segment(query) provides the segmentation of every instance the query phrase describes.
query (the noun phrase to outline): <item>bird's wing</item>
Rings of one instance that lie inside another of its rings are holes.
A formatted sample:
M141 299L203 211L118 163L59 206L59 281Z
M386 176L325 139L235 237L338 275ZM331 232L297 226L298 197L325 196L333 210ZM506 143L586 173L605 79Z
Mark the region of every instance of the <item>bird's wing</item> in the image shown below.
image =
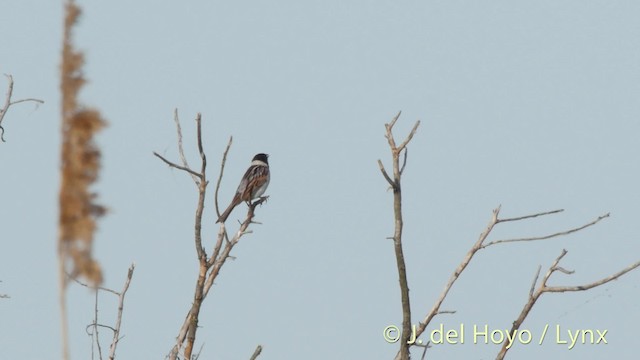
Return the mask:
M268 167L259 165L254 165L249 168L245 174L237 190L237 194L241 194L241 199L244 201L250 201L254 192L256 188L262 186L269 176L269 172Z

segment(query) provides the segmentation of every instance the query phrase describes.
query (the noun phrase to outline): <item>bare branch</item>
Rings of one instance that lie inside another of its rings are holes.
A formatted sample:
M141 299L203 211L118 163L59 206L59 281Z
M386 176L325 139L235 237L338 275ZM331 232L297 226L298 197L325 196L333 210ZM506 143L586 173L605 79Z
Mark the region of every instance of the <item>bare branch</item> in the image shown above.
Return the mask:
M386 128L388 129L392 129L399 118L401 114L401 111L399 111L395 117L394 117L390 123L385 125Z
M95 326L99 327L108 329L112 331L116 331L114 330L116 329L108 325L100 324L95 324L96 325ZM88 328L93 327L95 325L91 324L86 327Z
M112 293L118 296L121 294L116 291L105 287L100 286L96 286L90 285L79 280L71 275L70 273L66 272L67 277L78 284L84 287L94 290L100 290Z
M206 189L208 182L206 179L206 166L207 164L206 157L203 150L201 140L201 114L197 113L196 119L197 135L198 147L201 158L201 171L199 177L201 181L198 188L199 197L198 198L198 203L196 211L194 229L195 227L195 242L198 258L202 266L206 266L206 260L207 256L204 248L202 245L202 238L201 234L202 224L202 218L204 209L206 194Z
M537 301L543 293L584 291L607 283L617 279L623 275L639 267L640 267L640 261L630 265L624 269L614 274L594 282L583 285L575 286L561 286L557 287L551 286L547 286L547 283L552 274L557 271L563 272L567 271L558 265L564 256L568 253L564 248L560 255L554 261L545 274L539 287L534 292L530 291L529 298L518 317L513 323L512 327L509 334L514 334L520 327ZM509 348L509 342L505 341L499 353L496 358L498 360L503 360ZM536 276L536 280L539 274L540 266ZM535 286L536 281L534 281Z
M199 152L201 159L201 173L204 176L207 164L206 155L203 149L202 141L201 120L201 113L197 113L195 121L196 121L197 133L197 143Z
M120 292L117 318L115 328L113 335L112 342L110 348L109 359L112 360L115 358L115 353L117 345L120 339L120 330L121 326L123 309L124 305L124 299L127 291L130 285L135 267L135 264L131 264L130 268L128 270L127 278L123 287L122 291Z
M253 354L250 358L250 360L256 360L261 353L262 351L262 346L260 345L258 345L255 350Z
M518 221L537 217L542 216L559 213L564 211L564 209L558 209L556 210L548 211L539 213L522 216L518 217L501 219L498 220L498 223L514 221Z
M415 124L414 126L405 140L401 144L398 148L398 152L402 151L408 144L411 140L415 134L419 125L420 125L420 120L418 120Z
M454 310L441 310L437 312L437 315L444 314L454 314L457 312Z
M5 102L2 108L0 108L0 141L5 142L3 137L4 133L4 128L1 126L5 116L10 106L18 104L23 102L27 102L31 101L39 104L43 104L45 102L42 100L33 98L29 98L13 101L11 101L14 84L13 76L9 74L3 74L8 78L8 83L7 92L5 98Z
M102 350L99 338L99 333L98 328L100 327L98 323L98 305L99 293L98 289L95 289L94 294L95 294L94 309L94 320L92 325L94 330L93 334L92 332L92 337L96 337L94 338L98 351L99 359L101 360L103 359L102 354ZM93 345L92 347L92 360L93 358Z
M537 283L541 270L541 266L539 265L535 276L530 288L529 294L529 298L532 298L533 296L535 287Z
M35 102L40 104L44 104L44 101L39 99L31 98L27 98L19 100L15 101L13 101L8 105L13 105L18 104L24 102Z
M536 237L509 239L492 241L482 246L484 248L494 245L502 243L516 242L531 241L544 240L556 237L567 235L581 230L594 225L611 215L608 212L607 214L599 216L598 218L591 222L581 226L565 231L563 231L548 235L544 236ZM559 212L560 211L548 212L551 213Z
M629 272L639 267L640 267L640 261L632 264L620 271L609 276L594 282L582 285L574 286L563 286L551 287L545 286L544 292L566 292L581 291L588 290L595 287L600 286L609 282L615 280ZM556 267L557 271L562 268Z
M207 278L204 286L203 295L206 297L209 291L218 275L221 268L230 256L230 253L233 248L239 241L241 237L249 233L248 227L254 222L253 219L255 215L255 208L265 202L269 198L265 196L260 198L252 203L249 207L245 220L241 223L239 228L229 242L226 242L224 248L218 257L211 257L208 262L208 266L212 269ZM225 234L218 233L218 241L216 247L218 247L221 242L222 236L227 233L224 223L220 223L220 231Z
M226 231L226 227L220 226L218 231L216 244L214 248L213 252L207 263L207 267L210 268L215 262L219 255L222 246L223 240L227 239L226 243L228 244L229 243L228 236ZM205 293L207 292L206 285L205 287Z
M206 168L207 162L202 143L201 113L197 113L196 118L197 141L198 149L201 159L201 170L199 174L190 169L184 170L192 174L197 176L200 182L197 182L198 188L198 200L194 222L194 239L199 267L199 274L194 295L194 301L179 332L176 343L169 354L170 359L177 359L178 354L185 341L187 341L184 352L184 357L190 360L193 351L193 347L198 326L197 326L200 307L204 298L203 292L202 292L208 269L207 262L207 255L202 244L202 220L206 195L206 188L208 184L206 177Z
M406 164L407 164L408 148L405 148L404 150L403 163L400 169L401 176L404 171Z
M545 286L547 281L555 270L559 263L562 259L568 252L565 248L561 252L561 254L557 257L549 268L543 279L542 285Z
M574 273L576 271L571 270L567 270L562 267L558 266L554 268L555 271L559 271L565 274L570 275Z
M384 168L384 166L380 159L379 161L378 159L378 164L381 171L384 177L393 189L394 187L395 189L395 184L394 182L389 176Z
M407 344L407 340L411 334L410 330L411 312L406 275L406 270L402 248L402 230L403 224L401 202L401 188L400 179L407 162L407 145L412 139L420 124L420 120L416 122L408 136L398 147L392 131L400 115L400 112L389 124L385 124L386 132L385 136L392 152L393 176L387 173L380 159L378 165L383 176L394 190L394 215L395 231L393 237L400 285L403 316L403 327L399 339L400 349L396 355L395 360L405 360L409 358L409 347L417 344ZM420 337L435 316L440 314L451 313L440 309L451 288L469 264L476 253L480 250L495 244L513 242L543 240L566 235L580 231L596 224L605 218L610 217L608 213L587 224L561 232L539 237L509 239L486 242L494 227L499 223L524 220L559 213L565 210L560 209L511 218L499 219L501 206L493 210L493 215L487 226L450 277L441 294L433 306L416 328L415 333L416 338ZM640 266L640 262L632 265L620 272L594 283L575 287L547 287L546 282L555 271L571 274L572 272L557 265L566 254L565 250L551 266L544 276L537 290L536 286L540 277L541 266L537 271L530 288L528 300L519 318L514 322L511 334L518 328L541 294L545 292L580 291L611 281L626 273ZM399 157L405 149L404 160L401 167ZM504 357L506 342L498 358Z
M124 298L132 280L133 272L135 268L135 264L132 263L128 271L128 274L122 291L118 292L114 290L102 287L91 286L76 279L67 274L71 279L82 286L95 290L94 313L93 323L87 326L87 332L92 338L92 342L94 342L97 347L99 359L102 359L102 349L99 337L99 328L105 328L110 329L113 333L113 339L110 348L109 360L113 360L115 357L115 352L118 341L121 339L120 332L124 302ZM119 297L119 304L115 327L105 325L98 323L98 308L99 292L100 290L112 293ZM94 357L94 349L92 345L92 360ZM93 328L93 332L89 332L89 328Z
M423 354L422 352L421 360L424 360L426 355L427 350L431 347L430 345L430 341L429 341L422 347L424 347ZM421 345L416 345L419 346Z
M177 108L174 108L174 121L176 125L177 140L179 156L180 156L182 164L185 169L191 169L188 163L184 152L183 143L183 139L180 122ZM190 173L191 176L196 185L199 185L199 180L198 182L199 176L195 173Z
M401 174L406 164L406 151L405 154L405 161L401 169L399 157L402 151L407 145L415 133L420 122L418 121L400 147L396 147L396 143L393 134L392 130L401 113L399 112L389 124L385 124L386 131L385 136L388 142L391 151L393 174L393 180L387 173L380 159L378 161L379 167L384 177L391 186L394 194L394 224L395 226L393 238L394 242L394 251L396 259L401 296L402 318L402 332L399 340L400 346L396 359L404 360L408 360L410 356L408 341L411 335L411 312L408 281L407 280L406 268L402 244L403 219L402 215Z
M422 321L419 324L416 329L416 338L420 337L433 318L440 313L440 308L449 292L459 277L466 268L477 251L481 249L483 243L489 235L494 227L498 222L498 216L500 212L500 205L493 212L492 217L487 226L484 232L481 233L478 239L468 252L462 261L451 275L441 294L432 308Z
M176 126L177 141L178 149L178 150L182 163L184 167L188 168L190 167L188 164L186 157L184 153L183 143L182 139L183 139L181 128L181 126L178 113L178 108L174 108L174 122Z
M198 351L195 355L192 356L193 360L197 360L199 359L203 349L204 345L204 343L202 343Z
M387 138L388 142L393 153L397 156L408 144L416 133L417 129L420 124L419 119L415 124L406 139L402 142L400 146L396 146L396 143L392 131L395 124L401 115L401 110L393 119L390 124L385 124L386 131L385 138Z
M200 174L190 169L183 166L181 166L170 161L165 158L157 153L158 152L153 152L153 154L171 167L184 171L188 173L192 176L196 176L196 177L200 178Z
M222 162L221 163L219 176L216 185L214 197L215 199L215 203L216 213L218 217L220 216L219 207L218 196L219 190L224 172L224 170L226 163L228 153L232 144L233 139L232 135L229 139L228 143L223 154Z
M556 210L544 212L513 218L500 219L499 216L501 208L499 205L493 212L492 217L485 230L468 252L462 261L451 275L441 294L429 312L416 328L416 337L420 337L433 318L440 313L440 308L450 290L461 274L467 267L471 260L478 251L494 244L512 241L497 241L484 243L496 224L503 222L524 220L540 216L558 213L564 210ZM609 213L600 217L592 222L577 228L555 234L553 236L558 236L578 231L588 227L594 225L601 220L609 216ZM529 299L538 298L534 289L540 275L540 269L539 269L530 288ZM561 271L565 270L556 265L564 255L561 255L552 266L553 271ZM544 285L551 273L547 273L542 280Z
M201 114L197 113L195 121L196 121L197 129L198 148L202 164L200 173L193 170L189 166L185 156L182 141L182 135L177 108L174 111L174 122L176 123L176 127L178 147L178 151L183 165L182 166L168 160L154 151L153 154L171 167L187 172L191 176L198 187L206 186L206 178L205 174L206 166L206 157L202 148L201 135Z
M243 222L233 238L229 240L224 223L221 223L212 255L209 259L202 244L202 219L208 182L206 178L206 168L207 162L202 141L201 115L199 112L196 119L198 149L201 159L201 172L197 173L186 166L181 167L153 153L171 166L175 167L197 176L201 180L198 187L199 194L194 223L195 232L194 239L199 265L198 277L196 283L193 302L178 333L175 343L168 356L170 360L176 360L182 350L182 357L186 359L192 359L198 325L200 309L212 286L226 260L233 257L229 254L241 237L249 232L248 227L252 223L256 207L266 201L267 197L263 197L249 205L249 209L246 220ZM230 138L223 156L220 175L217 182L215 193L216 212L219 214L217 196L221 182L228 153L232 143L232 138Z

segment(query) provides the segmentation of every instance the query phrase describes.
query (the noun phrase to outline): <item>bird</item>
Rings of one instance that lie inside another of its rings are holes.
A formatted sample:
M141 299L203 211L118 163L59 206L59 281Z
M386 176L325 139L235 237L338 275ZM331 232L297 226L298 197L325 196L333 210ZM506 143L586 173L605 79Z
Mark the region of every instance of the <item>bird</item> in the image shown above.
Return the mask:
M257 153L253 158L250 166L245 173L241 180L234 197L227 209L220 215L216 223L224 223L230 214L236 206L243 202L251 203L250 201L259 197L266 191L270 181L270 172L268 162L269 154Z

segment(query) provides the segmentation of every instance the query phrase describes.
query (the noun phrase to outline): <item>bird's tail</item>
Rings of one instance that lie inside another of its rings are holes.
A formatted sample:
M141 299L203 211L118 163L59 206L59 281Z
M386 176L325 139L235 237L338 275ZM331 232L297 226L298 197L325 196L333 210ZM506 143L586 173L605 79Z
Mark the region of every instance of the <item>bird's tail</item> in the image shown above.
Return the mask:
M217 223L224 223L233 210L239 203L235 198L234 199L232 202L225 211L221 214L216 222Z

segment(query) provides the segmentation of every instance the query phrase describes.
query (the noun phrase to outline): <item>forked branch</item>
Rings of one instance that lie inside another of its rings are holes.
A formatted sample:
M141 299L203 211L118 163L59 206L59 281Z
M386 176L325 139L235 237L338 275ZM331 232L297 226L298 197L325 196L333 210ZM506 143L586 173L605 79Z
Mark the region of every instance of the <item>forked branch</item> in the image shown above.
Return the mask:
M202 242L202 222L208 182L206 175L207 161L202 141L201 116L199 112L196 118L197 138L197 147L201 162L200 171L192 170L187 161L182 144L182 134L177 109L174 113L178 138L178 151L180 155L182 165L168 160L154 152L156 156L171 167L181 170L187 173L193 178L198 190L198 201L196 207L194 226L194 239L199 267L198 275L194 292L194 298L191 306L179 331L176 341L169 354L169 359L174 360L178 358L181 352L184 359L192 359L195 341L198 328L199 316L202 304L209 292L223 265L229 257L232 250L242 236L249 233L248 228L252 222L256 207L266 201L266 196L250 204L245 221L241 224L239 229L230 240L223 222L220 227L211 257L208 256ZM227 155L231 145L230 139L224 154L217 186L216 187L216 211L217 209L217 194L224 169Z
M495 226L501 223L527 220L543 216L558 214L564 210L561 209L531 214L510 218L499 218L501 207L494 209L491 218L485 229L467 253L461 262L451 275L441 294L433 306L416 328L416 338L422 335L435 316L441 313L440 308L451 289L478 251L493 245L515 242L535 241L564 236L583 230L598 223L609 216L608 213L600 216L596 219L583 225L564 231L554 233L549 235L516 239L499 240L490 242L486 241ZM539 276L539 269L530 292L532 297L534 293L533 288ZM563 269L555 266L554 271L563 271Z
M115 358L115 354L118 342L121 338L120 336L120 332L122 320L122 315L124 307L124 299L127 291L128 291L132 278L135 267L135 264L132 264L128 270L127 278L123 287L123 288L119 294L119 299L118 312L114 331L113 332L112 342L110 348L109 355L109 359L112 360Z
M387 173L381 160L378 160L378 165L383 176L390 185L394 193L394 220L395 228L393 237L396 262L400 286L402 314L403 319L402 324L402 331L400 337L400 348L396 359L405 360L409 360L409 346L408 341L411 335L411 312L408 283L407 278L405 261L403 253L402 240L403 221L402 212L401 179L402 173L406 165L407 153L406 147L413 137L421 121L417 121L408 135L400 145L396 147L396 142L393 133L393 128L402 112L399 112L389 124L385 124L386 131L385 136L388 142L391 151L392 159L393 178ZM400 163L400 155L403 150L405 151L404 161L401 167Z
M560 261L568 252L564 248L560 254L553 262L542 279L538 288L534 291L540 272L539 266L529 293L529 298L518 317L513 323L509 334L514 334L520 327L541 295L545 293L585 291L595 287L600 286L614 280L635 269L640 267L640 261L630 265L624 269L604 278L587 284L574 286L549 286L547 283L551 276L557 271L567 274L572 274L574 271L569 271L559 266ZM501 349L496 358L498 360L503 360L510 347L509 342L505 341Z
M13 89L14 85L14 81L12 75L8 74L4 74L8 81L8 85L4 104L2 108L0 108L0 141L5 142L3 135L4 135L4 129L2 126L2 122L10 106L20 103L25 102L35 102L38 104L42 104L45 102L42 100L33 98L29 98L13 101L12 100Z
M608 213L600 216L591 222L575 228L542 236L500 240L492 241L482 246L484 248L501 243L516 242L530 241L545 240L561 236L568 235L575 232L579 231L596 224L602 220L610 216L610 214ZM520 219L524 219L534 217L539 215L543 215L556 213L562 210L555 210L557 211L548 212L543 214L539 214L534 216L524 217ZM501 220L500 222L511 221L509 218L505 220Z
M70 279L83 286L95 290L94 317L93 323L87 326L87 332L92 338L92 343L96 344L99 359L102 359L102 349L99 337L99 328L105 328L110 330L113 332L112 341L110 345L109 358L111 360L115 359L115 355L118 342L123 338L120 336L125 296L129 288L135 268L135 264L132 263L129 268L123 289L119 292L111 289L100 286L93 286L80 281L69 274L66 274ZM100 291L108 292L118 296L118 310L115 324L113 327L99 323L98 318L98 296ZM94 358L92 347L92 359ZM92 332L88 332L90 328Z

